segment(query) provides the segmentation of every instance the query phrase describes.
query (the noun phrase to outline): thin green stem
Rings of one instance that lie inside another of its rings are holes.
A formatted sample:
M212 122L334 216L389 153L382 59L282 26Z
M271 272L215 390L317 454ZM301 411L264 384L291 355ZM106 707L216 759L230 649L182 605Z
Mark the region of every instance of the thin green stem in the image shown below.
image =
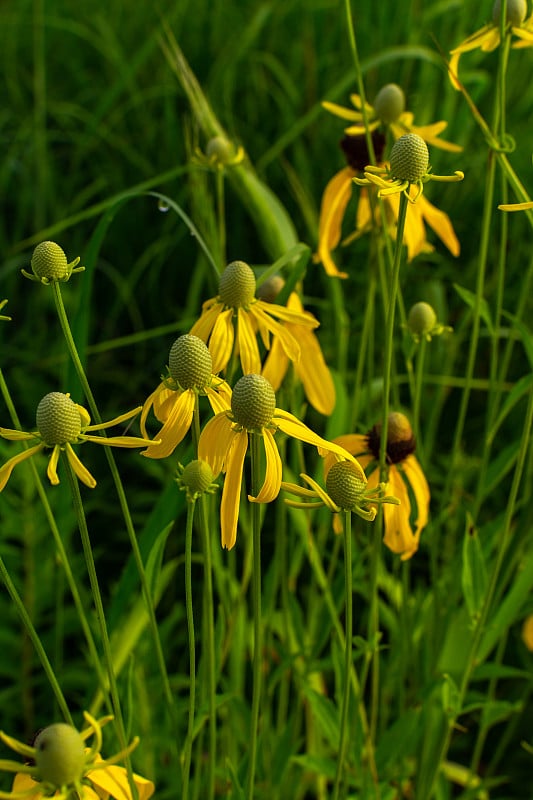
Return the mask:
M95 610L100 633L106 667L109 692L111 698L118 736L121 748L126 748L127 740L123 716L118 691L113 663L113 657L107 627L101 593L97 576L91 543L78 482L67 455L63 450L61 455L68 477L74 509L76 514ZM126 761L130 786L137 800L137 793L129 756Z
M423 335L418 345L416 365L415 381L413 401L413 428L417 445L417 449L423 463L423 445L421 436L420 419L420 412L422 393L422 389L424 381L424 375L425 359L427 348L427 340Z
M350 688L350 677L353 658L352 653L353 625L353 598L352 575L352 546L351 523L351 512L347 511L344 514L344 555L345 577L345 654L343 698L340 724L339 743L336 772L333 796L333 800L338 800L344 771L349 722Z
M192 587L192 538L194 513L196 502L193 498L187 501L187 512L185 542L185 581L186 609L189 655L189 701L187 733L183 756L182 777L182 800L188 800L191 758L192 750L196 699L196 669L194 617Z
M262 662L263 634L261 614L261 513L261 505L254 502L251 506L252 526L253 565L252 578L253 622L254 639L253 660L253 677L250 750L246 794L247 800L253 800L257 755L259 714L262 685ZM256 496L259 492L260 482L260 434L249 432L251 460L251 479L252 495Z
M150 628L154 643L157 660L162 679L162 684L168 708L174 710L174 697L171 690L167 672L151 595L135 530L129 509L124 489L111 447L105 447L104 449L121 508L140 581L143 596L148 615ZM52 282L52 286L57 313L68 350L93 417L96 423L100 424L102 420L88 381L75 344L64 305L60 287L57 282ZM101 431L101 435L106 436L105 431Z

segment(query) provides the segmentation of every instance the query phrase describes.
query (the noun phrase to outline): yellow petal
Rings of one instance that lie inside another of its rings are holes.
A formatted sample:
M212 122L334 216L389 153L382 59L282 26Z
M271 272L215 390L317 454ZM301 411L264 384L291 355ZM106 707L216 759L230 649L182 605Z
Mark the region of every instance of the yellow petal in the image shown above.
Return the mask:
M346 134L352 136L364 136L367 129L363 123L360 124L352 125L344 129ZM380 120L376 120L368 124L368 130L371 132L377 129L380 124Z
M413 491L417 505L416 533L420 533L427 524L428 518L430 499L430 492L428 484L422 469L418 461L415 456L411 454L400 465L406 476Z
M335 387L332 376L326 363L317 338L313 332L302 329L299 336L300 349L301 353L299 362L295 364L295 370L302 382L306 396L310 403L316 410L325 415L330 415L335 407L336 397Z
M530 614L523 622L522 631L522 639L526 647L529 651L533 651L533 615Z
M327 275L344 278L348 277L347 273L339 272L331 256L331 251L335 249L340 241L342 233L342 223L348 203L352 195L353 179L356 173L351 167L345 167L333 176L327 185L322 198L319 223L319 234L318 251L313 260L322 262Z
M267 503L273 501L278 495L281 487L282 469L282 464L278 449L271 431L265 428L262 435L266 457L266 471L264 483L256 497L249 496L250 501L261 503Z
M202 315L200 317L190 330L189 333L198 337L207 343L211 334L214 325L219 315L223 309L223 304L217 298L213 298L205 303L204 303Z
M348 120L352 120L356 121L361 119L361 113L332 102L326 101L322 101L322 107L329 112L340 118Z
M221 528L221 539L222 547L232 549L235 544L236 539L241 489L245 455L248 447L248 435L246 431L234 434L228 457L220 510Z
M138 415L142 410L142 406L138 406L130 411L116 417L109 421L82 427L82 432L89 431L94 431L101 430L120 424L125 421L129 420Z
M57 474L57 466L59 457L61 450L59 445L55 445L50 456L47 468L47 475L52 485L57 485L60 483L59 478ZM68 456L68 448L72 449L70 445L66 446Z
M184 438L191 427L195 404L195 395L193 391L189 390L182 392L174 392L174 402L171 410L162 428L158 433L156 438L160 440L160 444L151 445L145 450L141 454L147 457L158 459L167 457L172 454L176 447Z
M228 309L219 313L210 336L209 343L209 350L211 354L213 364L212 368L214 373L218 373L225 368L229 361L232 353L234 341L233 309Z
M299 360L300 356L300 348L297 341L287 328L273 319L262 308L260 300L251 307L250 312L255 318L259 327L264 327L278 339L289 359L295 362ZM281 308L280 305L275 308ZM268 306L269 304L263 304Z
M505 211L511 211L511 212L520 210L524 210L533 208L533 201L525 202L513 204L502 204L498 205L498 209Z
M128 779L127 771L122 766L111 765L100 769L90 770L87 775L92 784L102 790L108 793L110 797L116 800L132 800L132 795ZM139 800L148 800L153 794L155 790L154 784L150 781L137 774L133 773L133 779L139 795Z
M15 441L27 441L33 439L39 439L39 433L31 433L0 427L0 436L8 440Z
M219 474L223 468L234 438L238 434L233 429L233 424L226 411L218 414L210 420L206 424L201 433L198 445L198 458L207 462L210 466L215 476Z
M429 144L440 149L450 152L460 152L464 149L457 144L439 138L439 134L446 128L448 123L444 120L424 126L412 126L411 131L421 137Z
M424 194L417 200L423 217L429 225L445 245L453 256L458 257L460 253L460 245L449 217L446 213L436 207L427 199Z
M217 414L231 409L231 398L232 394L231 389L227 383L216 378L217 383L206 387L206 394L209 402L214 413Z
M373 455L369 453L368 449L367 436L359 434L345 434L337 437L332 441L356 458L363 470L369 462L374 459ZM324 459L324 475L326 478L330 468L338 460L334 454L326 451Z
M303 326L312 329L319 327L319 321L309 312L304 310L301 306L297 309L288 305L284 306L259 300L251 308L252 311L260 311L261 318L263 319L263 314L273 316L285 322L300 326Z
M38 452L44 449L45 446L43 442L14 456L5 463L0 469L0 491L3 490L9 479L14 468L23 461L30 458Z
M286 374L289 364L289 359L284 350L279 339L274 336L268 355L266 359L261 373L272 385L274 392L278 390Z
M70 444L68 442L65 447L68 460L78 479L90 488L94 488L96 485L96 480L78 458ZM49 469L52 461L50 458Z
M407 489L402 479L394 465L389 470L390 492L400 500L400 505L384 504L383 509L385 530L384 543L392 552L401 555L403 561L411 557L418 548L418 540L411 529L410 520L411 507Z
M366 477L359 463L347 450L335 443L326 440L319 436L290 413L276 407L273 417L273 421L276 426L285 433L290 436L313 445L322 450L336 454L345 460L349 460L359 468L361 480L366 481Z
M146 428L146 422L148 414L154 403L154 401L161 389L162 384L160 384L148 397L143 405L141 413L140 422L140 428L143 436L148 437L148 434Z
M474 49L480 48L486 51L494 49L498 46L500 39L499 28L492 23L484 26L476 32L468 37L459 45L451 51L451 55L460 54L470 51Z
M239 353L243 374L258 374L261 370L261 361L255 333L250 321L250 314L257 304L253 304L249 312L241 308L238 309L238 323L237 327L238 337Z

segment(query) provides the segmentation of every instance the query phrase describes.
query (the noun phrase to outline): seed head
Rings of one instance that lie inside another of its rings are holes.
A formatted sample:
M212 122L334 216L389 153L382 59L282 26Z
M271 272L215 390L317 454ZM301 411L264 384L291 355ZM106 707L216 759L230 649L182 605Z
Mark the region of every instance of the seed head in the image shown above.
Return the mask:
M232 143L222 136L216 136L209 140L206 147L206 153L207 157L217 163L225 164L231 161L235 155L235 151Z
M513 26L520 26L523 22L526 16L527 10L527 4L526 0L507 0L506 7L506 19L507 23ZM493 23L499 26L501 14L501 0L495 0L493 7Z
M40 279L44 278L50 281L65 280L69 275L69 269L66 256L62 248L54 242L50 241L46 241L37 245L33 253L31 261L31 266L34 273Z
M362 480L360 472L353 463L346 461L342 461L334 463L328 473L326 479L326 489L330 497L341 509L348 510L354 510L357 506L361 504L366 487L366 483Z
M36 413L36 421L37 427L45 443L49 446L54 446L76 441L81 431L82 420L78 408L68 395L58 392L53 392L48 394L39 402Z
M247 430L263 429L272 419L276 405L275 393L269 381L259 374L247 374L239 379L233 389L231 404L231 408L235 421Z
M255 275L249 265L242 261L234 261L229 264L221 275L219 283L219 296L224 305L232 308L247 307L255 297L256 285Z
M266 302L273 303L285 284L285 282L281 276L277 274L274 274L260 285L257 290L257 297Z
M390 166L393 177L403 181L415 182L419 181L427 172L429 164L429 154L427 146L423 139L415 133L409 133L400 137L395 143L392 148L390 156Z
M382 87L378 93L374 101L374 109L378 118L386 124L389 124L396 121L405 109L405 96L403 91L396 83L391 83Z
M172 345L169 356L169 371L172 378L177 381L183 389L203 389L209 381L212 371L212 357L205 343L196 335L185 334L177 339Z
M36 751L36 764L40 773L41 780L58 788L80 781L83 776L85 764L85 748L83 739L75 728L65 723L56 723L45 728L38 735L34 744Z

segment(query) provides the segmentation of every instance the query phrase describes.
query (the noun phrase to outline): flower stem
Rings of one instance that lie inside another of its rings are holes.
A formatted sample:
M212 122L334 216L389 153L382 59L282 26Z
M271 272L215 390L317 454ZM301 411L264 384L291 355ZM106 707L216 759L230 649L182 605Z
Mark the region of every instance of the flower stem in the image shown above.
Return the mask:
M188 800L190 771L194 724L196 696L196 671L194 619L192 595L192 539L194 512L197 501L193 498L187 501L187 512L185 542L185 579L186 609L189 652L189 702L187 734L183 756L182 779L182 800Z
M134 527L121 478L111 448L106 446L104 449L116 490L141 584L141 588L147 611L158 664L162 679L162 684L168 708L174 709L174 699L170 686L164 658L151 595ZM72 334L58 282L52 282L52 286L57 313L69 352L92 415L96 423L100 424L102 420L83 367ZM106 436L105 431L101 431L101 435Z
M353 613L352 566L351 517L351 512L346 511L344 515L344 555L345 577L345 662L343 699L340 726L339 745L335 780L333 796L333 800L338 800L344 769L344 763L346 751L350 697L350 677L352 665Z
M109 685L109 690L121 748L127 748L127 742L124 723L113 664L113 659L105 617L104 609L85 514L77 478L64 451L61 452L62 459L67 472L74 508L76 515L95 608L97 621L99 626ZM134 797L137 798L137 793L129 756L126 760L129 781Z
M261 614L261 552L260 547L261 517L260 519L261 507L259 503L251 503L253 560L252 581L253 614L254 622L253 676L250 751L246 795L249 800L253 800L257 753L258 724L262 683L262 658L263 636ZM251 479L252 495L256 496L259 492L260 482L260 435L250 431L251 473Z

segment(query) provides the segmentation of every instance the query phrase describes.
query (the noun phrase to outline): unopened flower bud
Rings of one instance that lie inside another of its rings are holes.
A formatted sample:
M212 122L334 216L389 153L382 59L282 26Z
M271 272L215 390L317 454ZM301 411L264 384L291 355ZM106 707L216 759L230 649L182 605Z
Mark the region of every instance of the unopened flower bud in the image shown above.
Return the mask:
M526 17L527 11L527 4L526 0L507 0L506 7L506 19L507 23L513 26L520 26ZM501 10L501 0L495 0L493 7L493 22L496 26L500 24Z
M425 302L421 301L413 305L408 313L407 326L414 337L421 338L426 338L434 329L437 323L437 316L432 306Z
M212 357L205 343L198 336L186 334L177 339L172 345L169 356L169 371L172 378L177 381L183 389L203 389L209 381L212 371Z
M37 735L34 745L36 750L36 764L39 770L41 781L57 788L78 783L83 776L85 764L85 745L80 733L73 727L64 723L56 723L45 728Z
M376 96L374 103L374 109L378 118L385 123L389 124L396 121L405 109L405 96L403 91L396 83L391 83L382 87Z
M33 253L31 261L31 266L34 273L38 278L44 278L50 281L65 280L69 274L69 268L66 256L62 248L54 242L50 241L45 241L36 246Z

